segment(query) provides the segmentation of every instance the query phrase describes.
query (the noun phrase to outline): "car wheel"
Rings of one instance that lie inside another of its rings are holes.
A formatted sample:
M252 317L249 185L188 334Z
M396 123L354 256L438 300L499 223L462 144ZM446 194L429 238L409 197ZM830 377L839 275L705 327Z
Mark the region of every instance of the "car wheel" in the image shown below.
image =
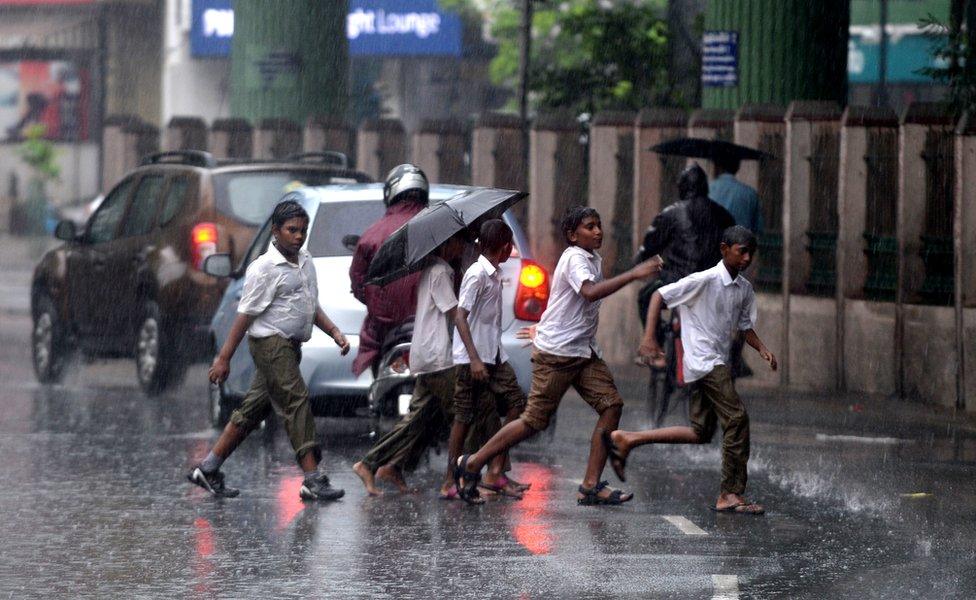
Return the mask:
M33 366L38 381L42 383L56 383L62 380L70 353L69 343L67 337L64 324L60 318L52 300L46 296L40 296L36 301L36 308L31 337Z
M173 340L169 339L163 326L158 306L153 300L145 303L136 335L135 360L138 380L141 388L148 395L157 395L179 383L182 379L183 367Z
M227 397L224 385L211 383L209 386L209 410L211 423L214 428L219 429L223 429L228 422L233 411L233 407L231 399Z

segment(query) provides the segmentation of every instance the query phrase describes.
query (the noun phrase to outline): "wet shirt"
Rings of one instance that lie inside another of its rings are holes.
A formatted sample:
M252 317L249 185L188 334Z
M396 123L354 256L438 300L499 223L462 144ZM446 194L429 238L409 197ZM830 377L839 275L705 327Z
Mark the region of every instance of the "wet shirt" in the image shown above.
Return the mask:
M722 261L710 269L690 275L659 290L666 305L670 308L680 307L681 337L684 353L683 365L685 381L689 383L702 378L719 365L728 365L730 350L738 331L747 331L755 326L757 315L754 292L751 283L739 274L734 280Z
M587 280L596 283L602 281L602 259L599 254L571 245L562 254L553 273L551 292L549 302L538 324L534 344L540 351L559 356L588 358L594 354L601 355L595 339L599 317L600 300L590 302L579 293Z
M486 257L480 255L464 274L458 297L458 307L470 311L467 320L475 348L481 361L486 364L501 364L507 361L508 357L501 343L502 289L500 272ZM455 334L453 342L453 360L455 364L470 364L471 360L460 336Z
M431 265L422 272L418 284L417 307L410 353L410 367L413 374L433 373L453 367L452 353L451 326L448 316L449 311L459 305L454 291L453 280L454 272L450 265L441 258L435 256Z
M732 215L736 224L748 228L759 237L762 231L762 219L757 192L751 187L741 182L729 173L724 173L709 183L709 195L711 199L723 207Z
M297 264L289 262L272 243L267 251L247 267L242 295L238 308L239 313L256 317L248 329L248 335L255 338L264 338L276 335L292 340L304 342L310 339L318 302L318 293L316 272L310 254L304 248L299 251Z

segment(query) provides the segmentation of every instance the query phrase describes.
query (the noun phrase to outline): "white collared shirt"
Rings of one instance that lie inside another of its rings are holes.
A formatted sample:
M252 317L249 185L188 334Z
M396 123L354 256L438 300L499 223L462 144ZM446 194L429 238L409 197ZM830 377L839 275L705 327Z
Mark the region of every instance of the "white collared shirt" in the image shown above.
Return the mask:
M435 256L431 264L425 268L419 279L417 293L417 306L410 352L410 371L415 374L432 373L444 370L453 366L452 355L451 326L448 316L449 311L458 305L453 284L453 270L449 264L440 257Z
M685 381L689 383L705 376L719 365L728 364L731 347L738 332L754 328L757 316L755 296L751 283L739 274L734 280L721 260L715 267L688 276L659 290L666 305L670 308L680 307L681 333L684 355L683 364Z
M499 271L485 256L479 255L477 261L470 266L463 276L458 299L458 307L470 311L467 320L475 348L481 361L486 364L502 364L509 359L501 343L502 284ZM453 342L453 360L455 364L470 364L471 360L460 336L455 334Z
M248 336L262 338L278 335L288 339L304 342L310 339L318 302L318 293L316 272L310 254L302 248L299 252L297 265L288 261L272 243L266 252L249 265L246 271L242 295L238 308L238 313L256 316L248 330Z
M561 255L554 271L550 299L538 325L534 345L541 351L559 356L588 358L594 354L601 356L595 337L598 327L600 300L589 302L579 292L586 281L597 283L603 280L602 271L602 258L595 252L590 252L576 246L570 246Z

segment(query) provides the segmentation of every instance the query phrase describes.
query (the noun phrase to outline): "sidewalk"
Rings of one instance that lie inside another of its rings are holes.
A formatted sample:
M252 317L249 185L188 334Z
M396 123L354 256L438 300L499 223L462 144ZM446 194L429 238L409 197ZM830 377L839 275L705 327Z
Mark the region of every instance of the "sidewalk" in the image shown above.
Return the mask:
M25 237L13 236L7 233L0 233L0 284L0 314L28 315L30 308L30 286L33 269L47 250L58 245L60 241L48 236L40 237Z

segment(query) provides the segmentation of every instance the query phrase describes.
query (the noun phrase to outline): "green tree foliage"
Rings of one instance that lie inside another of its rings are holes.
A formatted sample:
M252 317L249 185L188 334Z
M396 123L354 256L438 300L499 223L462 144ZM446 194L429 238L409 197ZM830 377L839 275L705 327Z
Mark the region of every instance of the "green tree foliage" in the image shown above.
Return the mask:
M19 149L21 160L31 168L34 178L42 183L52 180L56 180L60 174L60 168L56 161L54 144L45 138L46 128L43 124L35 124L27 127L24 133L25 140Z
M976 109L976 3L972 0L951 0L950 5L950 13L948 24L931 14L920 21L920 25L933 41L933 54L940 66L924 68L918 71L949 87L947 99L957 114Z
M530 103L535 110L566 110L576 114L604 110L636 110L649 105L667 103L669 94L667 71L667 26L663 17L667 0L566 0L535 3L530 80ZM490 7L491 33L500 46L489 70L494 84L516 91L518 84L520 14L517 0L496 0Z

